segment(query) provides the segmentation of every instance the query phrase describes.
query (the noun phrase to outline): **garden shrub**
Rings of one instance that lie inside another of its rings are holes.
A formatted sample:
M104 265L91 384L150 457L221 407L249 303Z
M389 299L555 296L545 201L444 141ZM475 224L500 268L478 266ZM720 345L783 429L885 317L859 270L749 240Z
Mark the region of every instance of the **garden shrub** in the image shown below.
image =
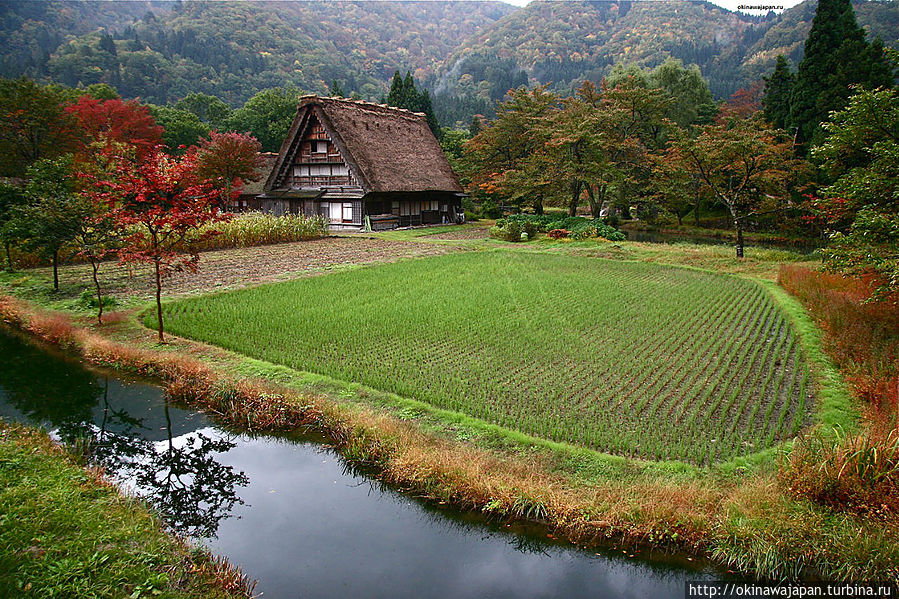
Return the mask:
M513 242L526 241L534 238L538 232L538 228L536 224L529 222L522 222L518 220L514 220L510 219L500 219L495 226L490 229L490 236L495 238ZM526 234L527 238L523 239L521 234Z
M573 217L563 216L556 214L533 215L527 214L509 215L504 221L508 222L527 223L536 226L537 230L545 232L557 230L568 230L568 236L575 240L600 237L612 241L622 241L626 239L623 233L605 223L600 219L589 219L577 216Z

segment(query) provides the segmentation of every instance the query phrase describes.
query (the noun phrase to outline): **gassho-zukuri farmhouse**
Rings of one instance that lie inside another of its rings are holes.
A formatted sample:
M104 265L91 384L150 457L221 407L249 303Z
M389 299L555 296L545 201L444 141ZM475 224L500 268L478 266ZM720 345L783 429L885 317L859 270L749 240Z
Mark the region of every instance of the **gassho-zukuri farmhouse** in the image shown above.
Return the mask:
M381 230L402 227L462 222L464 218L462 207L463 189L428 125L424 114L358 100L311 96L301 96L296 115L278 154L265 154L267 178L260 179L261 187L249 185L237 201L236 210L258 210L280 215L289 213L324 216L332 229Z

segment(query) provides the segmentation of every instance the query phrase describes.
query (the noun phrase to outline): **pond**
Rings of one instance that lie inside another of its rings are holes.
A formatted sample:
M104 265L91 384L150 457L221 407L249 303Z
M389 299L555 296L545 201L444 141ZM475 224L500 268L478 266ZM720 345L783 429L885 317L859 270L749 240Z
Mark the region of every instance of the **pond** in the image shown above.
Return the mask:
M664 232L660 231L646 231L631 229L622 229L629 241L672 244L683 243L702 245L713 245L735 247L734 240L706 236ZM801 254L810 254L817 249L814 244L806 243L765 243L746 240L745 247L757 247L767 249L787 250Z
M684 581L722 578L719 571L695 566L684 556L667 556L645 552L633 557L619 550L585 550L551 539L541 526L488 520L479 514L442 508L386 488L372 478L350 468L320 435L250 435L224 428L206 416L169 400L160 388L148 382L94 370L0 328L0 419L43 425L62 442L88 438L94 460L105 467L109 476L128 491L144 498L161 513L169 525L241 567L265 597L684 597Z

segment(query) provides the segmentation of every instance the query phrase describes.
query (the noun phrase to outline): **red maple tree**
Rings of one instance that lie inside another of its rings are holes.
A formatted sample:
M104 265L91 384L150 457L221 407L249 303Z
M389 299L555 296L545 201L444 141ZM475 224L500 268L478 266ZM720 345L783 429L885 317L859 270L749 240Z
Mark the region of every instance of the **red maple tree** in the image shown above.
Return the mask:
M191 152L181 157L168 156L162 152L162 146L157 146L143 161L136 163L124 158L117 159L113 175L98 182L96 194L107 203L110 217L120 231L126 231L119 254L120 262L149 264L153 267L156 297L158 340L164 344L163 319L161 305L162 280L167 274L177 271L195 272L200 257L187 241L208 223L225 220L229 217L220 213L217 204L221 192L216 183L200 176L195 153Z
M163 127L156 124L147 107L134 100L124 102L118 99L100 100L87 96L81 96L77 102L66 107L66 112L75 117L84 133L81 150L82 153L90 152L93 145L98 143L103 149L114 143L126 144L133 147L138 158L142 159L153 151L162 141Z
M198 167L200 176L217 182L221 190L220 205L224 210L239 194L245 181L257 181L262 175L261 169L265 162L260 153L261 143L249 133L220 133L212 130L209 139L203 140L196 150Z

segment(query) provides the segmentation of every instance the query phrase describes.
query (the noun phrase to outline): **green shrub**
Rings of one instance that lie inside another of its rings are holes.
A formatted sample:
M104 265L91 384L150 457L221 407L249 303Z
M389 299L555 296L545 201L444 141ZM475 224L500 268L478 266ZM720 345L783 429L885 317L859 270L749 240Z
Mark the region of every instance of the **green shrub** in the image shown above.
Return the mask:
M577 240L599 237L612 241L622 241L626 239L623 233L605 223L600 219L589 219L582 217L576 217L561 216L557 214L531 215L527 214L509 215L505 220L509 223L516 223L533 225L540 231L545 232L556 230L566 230L570 232L570 237Z
M81 294L79 302L83 307L90 308L98 308L98 301L94 289L85 289ZM104 307L112 307L116 306L118 302L114 297L106 295L102 295L102 303Z
M495 226L490 229L490 236L495 238L513 242L526 241L534 238L538 232L538 228L536 224L529 222L522 222L517 220L507 219L500 219ZM522 238L523 233L528 237Z

